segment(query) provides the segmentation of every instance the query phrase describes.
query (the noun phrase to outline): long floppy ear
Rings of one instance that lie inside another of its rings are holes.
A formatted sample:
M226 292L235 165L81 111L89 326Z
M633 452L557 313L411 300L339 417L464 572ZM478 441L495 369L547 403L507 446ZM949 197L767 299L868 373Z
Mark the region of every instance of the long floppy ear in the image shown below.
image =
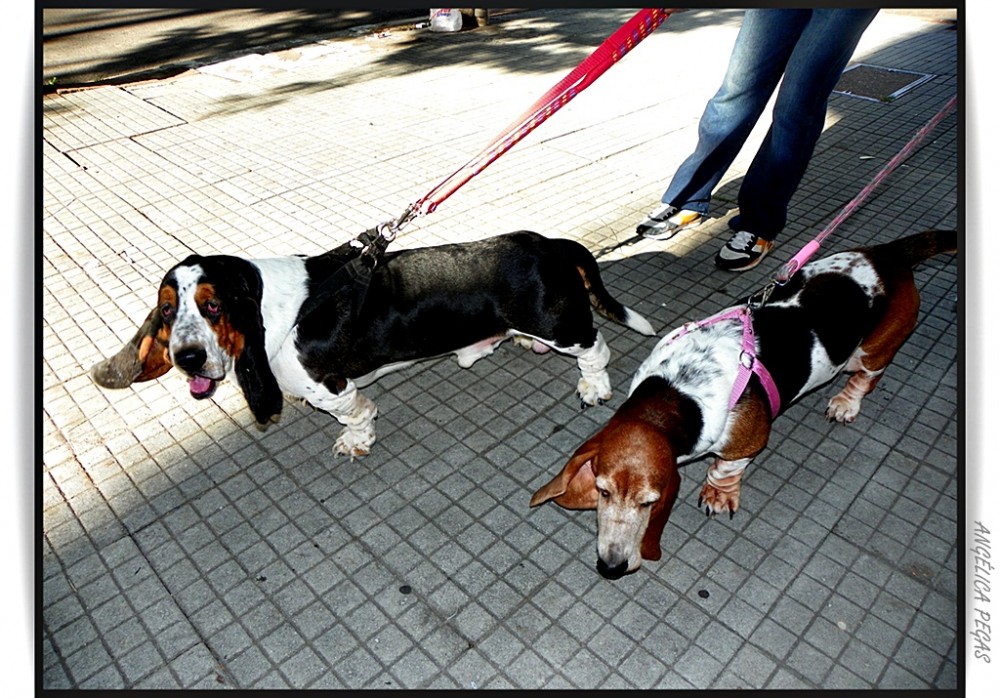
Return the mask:
M122 389L128 387L134 382L141 382L155 379L167 372L172 366L169 356L169 328L164 324L158 308L154 308L148 315L134 336L113 356L94 365L91 370L91 377L100 386L111 389Z
M553 500L556 504L569 509L596 509L598 496L595 484L595 472L593 461L597 456L603 437L603 429L581 445L556 477L533 494L530 503L531 507Z
M661 493L661 497L656 503L650 516L650 520L640 545L640 554L643 559L654 561L660 560L662 554L660 543L663 531L679 492L681 477L677 468L673 466L668 473L666 483Z
M236 312L231 314L235 328L242 333L244 340L243 346L235 362L235 371L238 383L257 422L263 425L281 413L283 405L283 394L271 369L265 347L265 332L259 304L256 299L260 297L259 293L235 300Z

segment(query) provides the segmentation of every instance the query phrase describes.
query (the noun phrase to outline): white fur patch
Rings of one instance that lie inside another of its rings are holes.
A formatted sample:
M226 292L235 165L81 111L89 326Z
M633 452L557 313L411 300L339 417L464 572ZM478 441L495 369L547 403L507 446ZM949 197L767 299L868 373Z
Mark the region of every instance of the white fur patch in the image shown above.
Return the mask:
M483 340L470 346L460 349L455 352L459 366L463 368L469 368L478 360L492 354L498 345L504 341L515 333L509 332L504 335Z
M647 319L629 308L625 307L625 312L624 321L627 326L646 336L653 336L655 331Z
M648 527L651 509L647 507L640 507L635 502L617 501L607 501L603 497L598 500L597 512L598 522L598 558L605 561L624 560L628 571L633 571L641 565L641 543L643 535Z
M297 332L294 325L298 312L308 294L307 276L304 258L291 256L253 260L262 275L263 289L261 311L265 329L265 345L271 369L281 389L286 394L306 400L312 406L331 413L344 427L333 448L337 453L355 456L366 454L375 439L374 420L378 412L373 402L358 392L355 382L349 381L341 392L333 393L324 385L312 379L301 363L296 345ZM405 364L383 367L380 371L387 371Z
M181 370L175 358L175 353L195 346L206 351L206 359L201 369L201 375L219 381L233 368L233 359L219 345L217 336L206 319L202 315L196 301L196 296L200 280L204 275L202 267L198 264L178 267L172 272L177 285L177 305L175 318L171 327L169 346L171 362Z
M287 339L293 327L297 315L308 294L307 277L304 258L289 256L288 257L266 258L252 261L261 274L263 286L263 296L261 304L261 313L265 331L265 349L269 358L273 358Z
M743 325L738 318L713 323L678 337L685 327L677 328L663 338L637 370L629 391L630 395L642 381L651 376L662 377L695 402L701 409L703 428L693 452L677 459L681 463L696 459L723 446L728 440L731 427L731 413L727 405L736 379L742 345Z
M876 297L884 295L885 290L881 280L870 261L863 253L856 251L848 251L831 255L809 263L801 269L799 273L804 282L820 274L833 273L845 276L857 283L868 299L870 307ZM799 307L800 303L799 293L786 299L769 303L774 307Z
M610 360L610 350L601 332L597 331L594 345L587 347L576 345L569 347L562 347L550 341L535 337L531 337L537 342L550 347L558 352L576 357L578 366L581 372L581 377L578 382L577 393L583 403L590 405L596 405L611 398L612 392L610 381L606 368Z

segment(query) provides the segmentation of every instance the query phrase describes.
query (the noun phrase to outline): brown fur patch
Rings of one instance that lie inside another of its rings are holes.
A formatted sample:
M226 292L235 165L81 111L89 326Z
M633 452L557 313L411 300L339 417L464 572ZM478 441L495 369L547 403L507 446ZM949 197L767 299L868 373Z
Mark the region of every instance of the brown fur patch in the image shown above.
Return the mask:
M887 367L917 325L920 303L920 296L914 282L912 271L906 268L894 282L887 308L879 323L861 343L860 348L865 353L862 362L868 371L880 371Z
M733 410L735 419L729 440L716 454L724 460L730 461L754 457L766 447L769 437L772 421L766 400L757 386L752 386L744 398L739 401Z
M155 379L168 371L172 366L170 361L168 348L169 336L169 328L162 326L155 336L147 336L142 339L138 352L141 371L134 381L139 382Z
M164 285L159 289L158 300L158 307L162 308L166 303L176 309L178 305L178 301L176 289L172 286L168 285Z
M219 345L226 353L234 358L239 358L245 346L245 335L234 327L222 303L218 301L222 310L218 320L212 324L212 328L218 338ZM217 300L215 289L211 283L203 283L198 286L195 295L195 301L199 308L204 308L206 303Z

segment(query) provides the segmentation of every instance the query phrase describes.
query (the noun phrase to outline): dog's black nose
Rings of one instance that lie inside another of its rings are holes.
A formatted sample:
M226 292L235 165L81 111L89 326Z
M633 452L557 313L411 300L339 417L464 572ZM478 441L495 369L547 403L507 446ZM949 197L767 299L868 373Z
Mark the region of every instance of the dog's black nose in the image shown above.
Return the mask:
M621 562L612 566L607 564L603 559L599 557L596 566L599 573L604 577L608 579L620 579L627 571L627 559Z
M175 365L181 370L192 375L198 373L203 367L207 358L207 352L201 347L194 346L192 347L186 347L175 352L173 358Z

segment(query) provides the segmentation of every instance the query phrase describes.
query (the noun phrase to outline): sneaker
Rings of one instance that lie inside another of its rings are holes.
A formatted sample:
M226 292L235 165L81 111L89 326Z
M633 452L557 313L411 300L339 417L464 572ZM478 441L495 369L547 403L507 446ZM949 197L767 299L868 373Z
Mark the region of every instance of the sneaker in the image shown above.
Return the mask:
M718 268L729 271L745 271L755 267L773 247L773 242L758 237L751 233L744 231L737 231L715 257L715 263Z
M658 240L667 240L681 230L692 226L698 223L702 217L700 213L690 210L680 210L670 204L665 204L656 210L650 213L644 221L637 226L636 233L649 239Z

